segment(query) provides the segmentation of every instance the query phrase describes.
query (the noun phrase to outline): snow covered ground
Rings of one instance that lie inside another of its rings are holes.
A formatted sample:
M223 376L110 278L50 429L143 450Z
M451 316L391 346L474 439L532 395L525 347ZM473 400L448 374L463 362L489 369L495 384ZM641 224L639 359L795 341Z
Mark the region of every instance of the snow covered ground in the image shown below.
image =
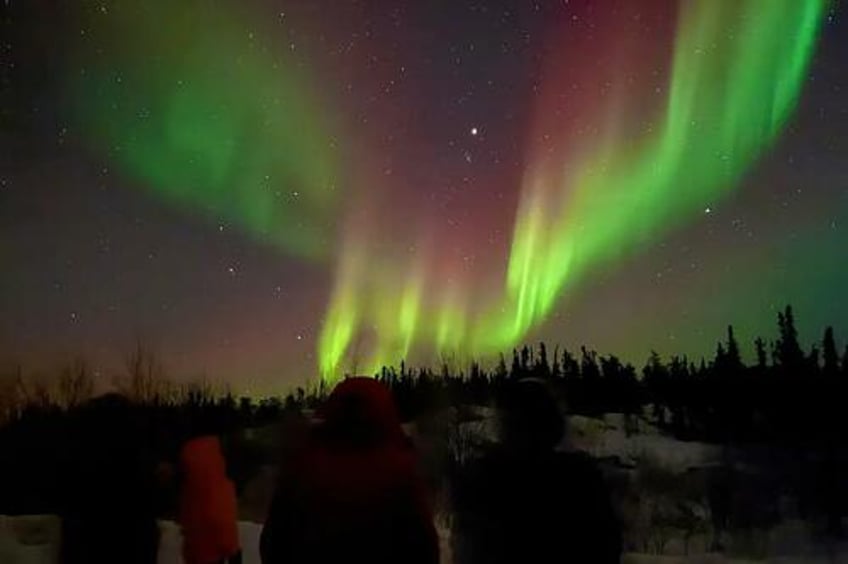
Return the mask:
M56 564L60 539L60 523L58 517L47 515L13 517L0 516L0 561L4 564ZM760 560L733 559L717 554L697 554L686 556L663 556L639 554L626 554L622 559L623 564L747 564L757 562L768 562L778 564L835 564L848 562L848 546L832 547L832 551L810 545L806 552L784 557L772 557ZM160 525L162 533L158 560L159 564L183 564L180 554L181 540L179 527L171 521L161 521ZM239 529L245 564L260 564L258 547L262 524L250 522L239 522ZM442 542L442 564L453 564L450 556L448 533L441 529Z
M34 515L30 516L0 516L0 564L57 564L61 534L61 523L58 517L51 515ZM158 562L162 564L182 564L181 551L181 537L179 527L172 521L159 522L161 532ZM239 522L239 533L242 544L245 564L260 564L259 551L259 537L262 525L250 522Z
M566 422L570 433L560 448L582 450L599 460L618 460L617 472L627 477L627 486L638 494L638 509L630 513L632 528L650 542L644 546L640 541L629 545L638 547L653 546L651 518L645 524L644 507L659 507L665 502L675 505L676 499L662 501L646 485L642 475L646 461L654 466L654 481L660 478L660 497L676 481L682 476L698 477L698 471L722 462L723 447L706 443L678 441L659 432L649 421L638 417L626 422L620 414L608 414L601 418L570 416ZM630 553L623 556L623 564L744 564L758 562L815 564L848 563L848 544L829 545L814 537L808 524L798 519L793 511L781 512L783 520L775 526L725 535L722 542L734 554L759 554L758 558L745 558L703 553L711 534L708 529L698 530L689 539L687 556L682 539L682 530L667 526L664 533L663 555ZM56 516L0 517L0 563L41 564L56 564L62 524ZM241 518L239 529L245 564L259 564L259 539L263 520L274 486L276 476L272 466L263 466L246 486L239 501ZM162 520L159 559L160 564L180 564L181 535L177 524ZM494 437L494 412L480 408L477 421L463 425L486 440ZM437 518L441 547L441 563L453 564L450 549L450 533L444 525L448 520ZM432 438L412 430L411 434L425 457Z
M182 540L178 524L171 521L160 521L160 527L161 533L158 560L158 564L182 564L181 549ZM259 541L262 525L257 523L241 521L238 525L243 557L243 564L260 564L259 547Z
M623 462L634 463L643 458L649 458L658 462L665 468L682 471L688 468L712 464L721 460L722 446L693 441L680 441L661 433L656 427L641 417L633 417L630 424L633 432L629 435L626 431L628 426L623 415L610 413L600 418L596 418L574 415L567 418L568 436L565 441L564 447L585 451L597 459L613 456L620 458Z

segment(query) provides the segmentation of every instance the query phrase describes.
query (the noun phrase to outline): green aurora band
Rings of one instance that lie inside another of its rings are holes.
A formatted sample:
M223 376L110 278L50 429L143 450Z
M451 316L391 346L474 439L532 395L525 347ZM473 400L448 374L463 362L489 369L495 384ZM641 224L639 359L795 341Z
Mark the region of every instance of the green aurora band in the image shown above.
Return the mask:
M301 68L281 49L270 49L240 15L196 1L173 3L162 0L128 5L113 11L91 9L86 33L79 38L76 68L84 70L69 77L70 102L78 121L94 149L108 153L121 169L167 202L195 213L199 211L213 221L231 223L256 239L307 259L325 259L335 240L334 223L337 209L335 144L326 110Z
M503 295L482 309L472 310L468 303L468 290L457 284L442 292L429 290L427 282L437 285L440 281L421 275L421 262L406 265L406 275L379 266L366 241L357 240L341 248L336 283L319 341L319 370L325 379L339 378L344 372L371 371L406 358L414 346L429 346L442 355L460 352L469 357L486 357L516 344L549 315L566 289L571 288L591 270L641 248L693 215L720 200L777 137L796 106L814 49L826 4L825 0L692 0L682 2L671 65L668 94L653 131L635 140L614 130L588 148L587 156L562 155L559 167L532 161L526 172L512 240ZM366 338L371 352L366 363L360 364L360 339ZM362 259L370 258L367 271Z

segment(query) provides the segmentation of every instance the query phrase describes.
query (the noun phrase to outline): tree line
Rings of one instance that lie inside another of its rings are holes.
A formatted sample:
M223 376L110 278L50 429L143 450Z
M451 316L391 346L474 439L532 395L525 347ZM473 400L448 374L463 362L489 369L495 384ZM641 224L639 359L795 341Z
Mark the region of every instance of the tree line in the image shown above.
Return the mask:
M545 343L514 349L509 360L503 354L492 368L473 361L467 368L457 368L445 361L438 369L385 366L375 376L390 387L406 420L425 412L454 405L493 405L509 381L529 377L547 380L569 413L592 415L614 412L648 419L679 438L717 441L832 439L838 436L842 399L848 391L848 345L840 356L831 326L825 329L821 340L805 351L799 341L792 308L788 306L777 315L778 334L774 340L754 339L754 364L745 364L732 326L728 326L726 337L717 344L713 358L694 361L684 356L661 357L654 351L640 370L612 355L603 355L582 346L577 352L556 346L552 351ZM229 429L260 426L274 420L287 410L299 411L317 406L328 391L325 384L296 388L286 395L261 398L239 397L228 390L217 389L202 381L179 385L170 380L154 352L140 343L125 359L125 374L115 382L116 391L131 400L136 406L158 412L179 414L182 421L195 418L214 428ZM79 358L61 369L52 385L26 378L19 366L0 376L0 425L13 426L32 420L61 416L81 407L94 393L94 376L91 366Z
M392 388L404 412L411 414L425 408L445 395L472 403L491 403L509 380L532 377L548 381L570 413L593 415L612 412L649 418L662 429L680 438L722 442L745 441L830 441L841 438L841 412L848 388L848 348L839 356L832 326L825 329L821 340L806 351L800 345L792 307L788 306L777 316L778 336L768 344L761 336L754 341L755 363L749 366L743 361L733 327L728 325L726 338L718 343L713 357L695 362L685 356L672 356L666 361L653 351L641 371L613 355L601 355L583 346L576 352L556 347L552 353L545 343L512 350L511 363L502 355L494 368L488 371L475 363L465 372L453 373L445 363L438 375L427 369L409 371L403 363L399 369L384 367L378 376Z

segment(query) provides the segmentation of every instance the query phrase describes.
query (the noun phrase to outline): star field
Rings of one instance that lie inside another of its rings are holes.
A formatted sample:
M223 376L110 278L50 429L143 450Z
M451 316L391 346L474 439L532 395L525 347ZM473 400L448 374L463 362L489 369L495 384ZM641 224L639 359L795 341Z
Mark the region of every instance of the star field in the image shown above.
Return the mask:
M440 358L424 340L462 340L476 317L509 305L499 305L528 172L536 163L577 152L578 140L602 137L608 124L591 110L620 102L628 110L616 124L640 138L662 128L658 110L667 96L678 3L572 2L228 1L201 13L200 3L63 3L11 0L2 7L0 105L0 368L19 363L31 371L50 371L74 355L85 355L106 375L120 371L123 356L139 338L157 350L171 375L179 380L205 376L253 392L278 391L317 377L321 336L347 269L369 271L352 291L360 335L347 350L379 348L383 319L365 312L380 296L411 304L406 323L432 326L432 335L410 334L409 357L433 365ZM848 164L847 29L837 4L825 15L796 109L783 130L723 196L697 202L696 212L639 247L588 268L542 320L535 321L521 339L575 347L587 345L641 364L652 349L664 354L710 355L730 322L747 353L756 335L771 336L776 312L790 302L797 312L802 341L812 342L829 323L845 338L848 315ZM623 64L610 44L629 39L645 64ZM170 23L148 33L143 26L164 17ZM441 303L456 314L441 325Z

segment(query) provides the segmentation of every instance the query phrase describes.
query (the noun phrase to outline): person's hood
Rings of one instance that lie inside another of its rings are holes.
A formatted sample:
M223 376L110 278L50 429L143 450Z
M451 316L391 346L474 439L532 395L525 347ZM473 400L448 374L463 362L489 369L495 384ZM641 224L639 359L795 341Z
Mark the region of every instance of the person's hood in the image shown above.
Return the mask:
M536 378L525 378L509 385L500 401L502 412L500 424L501 439L508 447L533 450L549 450L555 448L565 434L565 423L556 401L544 381Z
M182 529L184 562L198 564L224 561L239 550L239 539L237 526L238 508L234 485L226 476L225 461L218 436L204 436L189 440L183 446L180 453L180 462L184 478L180 493L178 518Z
M377 380L367 377L356 377L346 379L337 385L319 412L319 417L323 420L322 427L333 437L348 440L371 442L390 442L403 440L404 436L396 406L389 390Z
M204 436L189 440L183 446L180 453L180 464L187 480L195 480L202 477L219 478L226 478L226 466L219 439L215 436Z

